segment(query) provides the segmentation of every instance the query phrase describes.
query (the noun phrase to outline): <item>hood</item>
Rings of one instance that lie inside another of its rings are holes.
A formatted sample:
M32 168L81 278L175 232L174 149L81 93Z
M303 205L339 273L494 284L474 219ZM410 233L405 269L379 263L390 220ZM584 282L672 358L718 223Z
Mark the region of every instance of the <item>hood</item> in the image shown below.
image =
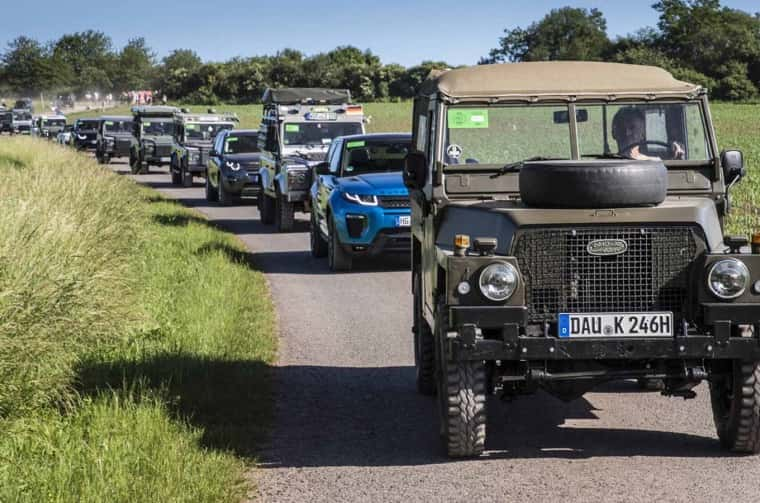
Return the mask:
M451 203L443 209L445 213L436 241L437 246L446 249L451 248L455 235L464 233L473 236L496 237L498 241L497 254L508 255L515 232L522 227L539 226L585 226L608 225L647 226L692 225L701 228L705 235L708 249L712 252L723 249L723 237L717 212L714 203L706 197L688 197L668 196L664 202L656 206L607 209L558 209L530 208L518 201L472 201Z
M240 154L225 154L224 159L231 162L248 163L259 162L261 153L242 153Z
M173 145L173 136L169 135L144 135L142 140L148 140L158 145Z
M106 132L102 135L105 137L124 138L130 138L132 137L132 133L128 132Z
M209 150L213 145L213 141L187 141L184 145L189 148L194 148L198 149Z
M338 179L338 185L342 191L356 194L369 195L408 196L408 190L404 185L401 172L388 172L384 173L373 173L350 176Z

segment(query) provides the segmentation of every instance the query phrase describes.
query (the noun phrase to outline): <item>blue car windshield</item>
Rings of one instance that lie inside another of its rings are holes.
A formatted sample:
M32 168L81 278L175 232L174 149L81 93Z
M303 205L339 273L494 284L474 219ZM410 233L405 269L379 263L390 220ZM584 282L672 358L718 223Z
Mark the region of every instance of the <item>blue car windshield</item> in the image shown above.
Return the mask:
M346 141L341 169L341 176L349 176L368 173L402 171L405 158L411 147L411 141L366 140Z

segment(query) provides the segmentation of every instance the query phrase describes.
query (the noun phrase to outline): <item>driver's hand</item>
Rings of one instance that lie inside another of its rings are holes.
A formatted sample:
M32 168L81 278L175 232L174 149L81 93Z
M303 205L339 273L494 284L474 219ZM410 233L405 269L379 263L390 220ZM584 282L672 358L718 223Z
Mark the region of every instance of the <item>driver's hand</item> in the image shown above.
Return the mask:
M686 153L684 148L681 144L677 142L673 142L671 146L672 158L674 160L686 160Z

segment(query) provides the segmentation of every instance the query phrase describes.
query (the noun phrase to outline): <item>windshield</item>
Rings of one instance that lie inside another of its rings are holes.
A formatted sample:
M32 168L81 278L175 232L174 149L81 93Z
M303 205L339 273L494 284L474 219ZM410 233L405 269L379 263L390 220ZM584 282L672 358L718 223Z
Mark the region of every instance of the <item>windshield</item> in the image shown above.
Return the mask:
M232 129L232 124L206 123L190 123L185 125L185 136L187 140L193 140L210 141L221 131L227 129Z
M31 113L25 112L14 112L13 116L15 120L24 120L24 121L28 120L32 120L32 118Z
M96 130L98 125L98 120L78 120L75 127L78 130Z
M11 120L13 116L12 113L0 113L0 120L7 121Z
M306 123L288 123L284 124L283 145L328 145L335 137L362 134L361 123L355 122L310 122Z
M157 136L170 135L174 135L174 124L173 120L152 120L148 121L143 121L141 125L142 127L142 133L146 135L153 135Z
M124 133L132 131L132 121L105 121L105 126L104 131L114 133Z
M346 141L341 172L341 176L347 176L368 173L381 172L402 171L405 157L411 147L411 140L399 141L378 140Z
M229 154L235 154L258 153L259 151L257 140L257 135L238 135L230 134L225 140L224 149L224 153Z
M568 110L566 106L503 106L486 108L450 108L447 113L447 140L444 152L444 163L449 164L504 164L534 157L569 159L571 155L569 124L558 124L553 121L554 113Z
M577 110L579 143L581 157L592 158L613 154L637 160L692 161L707 161L711 156L701 108L698 103L666 103L662 104L580 105Z
M698 103L653 103L609 104L579 104L576 109L580 158L622 157L637 160L692 161L707 161L711 156L702 109ZM447 137L443 158L445 164L509 164L533 158L556 159L572 159L568 106L525 105L520 106L493 106L485 108L453 107L447 110Z
M43 127L63 127L67 124L66 123L65 119L54 119L50 120L44 120L43 123Z

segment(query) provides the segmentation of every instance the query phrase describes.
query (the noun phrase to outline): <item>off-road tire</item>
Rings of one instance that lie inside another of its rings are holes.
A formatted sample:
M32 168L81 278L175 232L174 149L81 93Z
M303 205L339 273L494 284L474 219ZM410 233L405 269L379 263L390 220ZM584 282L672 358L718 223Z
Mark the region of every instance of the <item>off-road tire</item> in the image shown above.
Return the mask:
M286 200L279 192L275 200L275 224L278 232L291 232L293 229L295 216L294 205Z
M193 175L188 169L188 168L184 162L181 162L180 166L181 166L180 174L181 184L183 187L188 188L193 186Z
M443 413L444 438L446 443L448 455L454 458L479 456L484 450L486 435L486 375L485 366L482 361L447 361L441 365L445 371L441 373L442 386L440 399Z
M331 217L328 217L329 234L328 239L328 265L330 269L335 272L343 272L351 270L353 263L353 257L344 250L341 245L339 240L337 231L332 221Z
M734 452L755 454L760 453L760 362L746 362L737 360L732 363L732 373L724 379L716 379L710 383L711 398L714 420L718 436L723 447Z
M179 170L179 166L177 158L173 155L170 162L170 169L169 169L171 177L171 181L172 185L180 185L181 181Z
M259 207L260 219L263 224L269 225L273 224L274 220L274 209L275 204L273 198L263 193L259 197L258 205Z
M135 157L134 151L130 151L130 155L129 160L130 170L132 174L136 174L140 173L140 165L139 158Z
M210 181L209 176L206 176L205 181L205 197L208 202L219 202L219 194L218 189L213 187Z
M542 208L604 208L650 206L662 203L667 195L668 179L667 170L661 161L608 160L598 161L545 161L527 162L520 168L519 179L521 200L528 206Z
M317 258L322 258L326 256L328 252L328 244L321 232L314 211L311 212L310 231L310 248L312 257Z
M414 324L413 328L416 381L417 390L421 395L431 396L436 394L435 371L435 354L434 339L432 331L422 314L422 299L421 282L419 273L414 273L413 286L414 301L413 306L414 311L413 316Z

